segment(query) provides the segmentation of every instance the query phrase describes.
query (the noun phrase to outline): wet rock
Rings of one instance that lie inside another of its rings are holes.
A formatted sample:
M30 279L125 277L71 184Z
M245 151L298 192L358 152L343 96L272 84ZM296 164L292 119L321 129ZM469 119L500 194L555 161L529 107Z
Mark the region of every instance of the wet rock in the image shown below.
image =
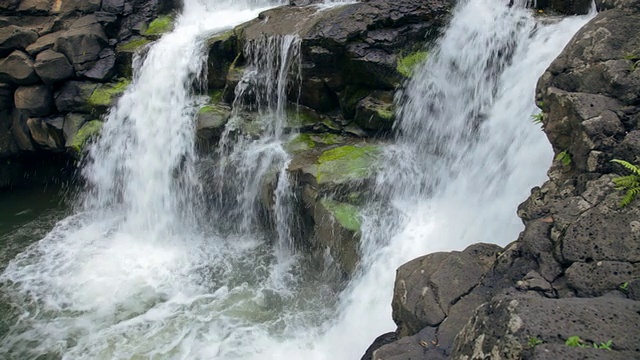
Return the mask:
M67 59L63 54L50 50L45 50L37 55L34 67L36 72L45 84L52 84L71 78L74 74L74 69Z
M431 254L414 260L400 267L397 272L392 304L393 318L399 328L399 335L405 336L414 334L426 326L438 326L450 312L451 307L478 285L484 275L491 267L501 248L495 245L477 244L466 249L462 252L440 253Z
M375 339L371 346L367 349L361 360L371 360L375 351L381 347L388 344L395 342L399 338L395 332L390 332L385 334L384 334Z
M358 102L354 119L357 124L364 129L384 133L390 131L393 125L395 117L394 111L393 100L394 92L384 92L376 91Z
M231 114L231 109L225 105L217 104L213 104L211 105L207 105L201 108L198 113L197 119L196 134L200 145L206 147L217 144L224 130L224 128Z
M37 33L33 30L13 25L0 27L0 57L5 57L15 50L23 50L26 48L38 38Z
M50 89L46 86L42 85L35 85L33 86L26 86L20 87L16 90L14 95L15 105L17 109L22 111L26 115L30 117L37 117L49 115L54 111L52 94Z
M64 151L64 143L62 135L63 121L63 117L55 117L53 118L29 118L27 121L27 127L28 127L32 138L35 143L39 145L40 148L50 151Z
M0 83L0 111L10 109L14 107L14 95L15 86L10 84Z
M236 58L238 52L237 45L237 38L232 30L227 32L217 35L208 40L208 45L209 51L207 63L208 67L208 85L209 89L224 89L229 69Z
M73 139L77 133L82 127L85 123L91 120L91 116L86 114L69 113L64 117L63 126L63 137L65 141L64 146L67 148L72 147Z
M34 62L28 55L21 51L16 50L7 57L1 60L0 61L0 81L8 82L19 85L30 85L39 82L40 80L34 68Z
M31 138L29 130L27 124L28 117L19 110L14 110L12 113L12 122L11 131L14 138L19 149L23 151L31 152L37 150Z
M82 125L82 126L74 136L66 141L71 144L67 148L73 156L78 157L82 156L82 155L90 141L98 136L102 129L103 125L101 121L96 120L92 120Z

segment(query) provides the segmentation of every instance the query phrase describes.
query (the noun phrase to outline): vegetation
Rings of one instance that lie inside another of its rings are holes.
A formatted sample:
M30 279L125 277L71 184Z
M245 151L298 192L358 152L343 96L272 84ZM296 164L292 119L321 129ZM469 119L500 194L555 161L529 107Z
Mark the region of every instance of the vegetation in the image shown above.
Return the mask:
M640 192L640 167L623 160L615 159L611 161L613 162L622 165L623 167L632 172L632 174L615 178L614 177L613 181L616 186L615 189L618 190L625 191L625 194L619 205L620 207L624 207L628 205L635 200L635 199Z
M619 289L626 292L628 290L629 282L624 282L624 283L620 285Z
M121 44L117 46L117 51L126 52L134 52L151 42L149 39L143 38L139 38Z
M590 347L587 342L583 340L578 336L572 336L567 339L565 343L567 346L585 348ZM609 341L599 343L594 342L591 346L596 349L611 350L613 345L612 340L607 340Z
M530 337L528 340L528 345L531 349L532 348L543 343L543 341L536 337Z
M361 228L361 224L359 212L357 207L353 205L334 201L325 199L321 201L322 205L329 211L340 225L346 229L354 232L358 232Z
M122 94L130 84L132 82L127 79L121 79L116 83L103 84L96 88L89 98L88 102L90 106L94 107L101 106L109 106L112 104L114 97Z
M557 155L555 158L556 161L560 161L564 167L571 165L572 161L572 158L570 153L566 150L558 154Z
M78 154L82 153L86 144L87 144L89 140L97 136L100 132L102 130L103 124L100 120L93 120L83 125L73 138L70 148Z
M318 159L318 168L317 179L318 183L326 183L330 182L339 183L345 183L351 181L359 181L370 177L376 170L378 166L377 161L380 150L379 146L371 145L366 145L360 146L348 145L335 148L324 152Z
M543 117L543 113L537 113L539 114L535 114L531 115L532 121L535 124L542 124Z
M397 71L405 77L411 77L415 69L418 65L426 60L428 56L428 52L424 51L419 51L414 53L413 53L399 59L397 63Z
M160 16L151 22L146 30L145 29L144 35L150 36L155 35L161 35L172 30L173 28L173 19L169 16L163 15L165 16Z

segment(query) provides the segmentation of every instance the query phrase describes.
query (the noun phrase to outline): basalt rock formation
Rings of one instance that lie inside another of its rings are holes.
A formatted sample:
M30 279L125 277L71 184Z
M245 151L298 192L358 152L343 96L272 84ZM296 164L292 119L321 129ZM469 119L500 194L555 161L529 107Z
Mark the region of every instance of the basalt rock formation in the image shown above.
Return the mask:
M517 210L526 228L517 240L503 249L487 245L474 245L462 252L431 254L407 263L398 269L392 308L400 340L380 347L374 344L363 359L569 359L628 359L640 357L640 296L640 203L636 200L623 207L621 203L627 189L617 189L613 180L629 171L611 160L618 159L634 164L640 163L640 52L640 33L636 30L640 19L640 1L617 1L614 8L600 13L579 32L541 78L537 88L537 101L543 112L543 128L556 153L556 160L549 172L549 180L541 186L533 189L530 197Z

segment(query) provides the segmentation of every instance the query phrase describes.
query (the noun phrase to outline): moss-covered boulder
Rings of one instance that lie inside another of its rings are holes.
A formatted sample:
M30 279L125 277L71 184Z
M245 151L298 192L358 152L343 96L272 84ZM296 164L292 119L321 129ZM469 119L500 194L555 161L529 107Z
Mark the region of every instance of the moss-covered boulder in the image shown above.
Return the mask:
M350 276L355 270L359 261L359 256L358 252L359 246L361 220L360 219L359 208L351 204L343 202L339 202L325 197L316 203L313 216L315 221L314 234L314 242L319 252L329 249L329 253L345 277Z
M237 56L238 51L237 38L233 30L215 35L207 41L207 44L209 51L207 63L208 73L208 83L209 89L224 89L229 71L230 68Z
M200 108L197 115L197 122L196 133L199 146L206 148L217 143L231 115L231 109L226 105L220 102L221 92L217 92L212 94L210 103Z
M172 31L174 27L174 20L171 16L167 15L162 15L151 21L151 22L145 31L143 31L143 35L147 36L156 37L160 36L165 33Z
M402 57L397 58L397 65L396 69L401 75L407 78L412 76L416 67L427 59L428 55L427 51L417 51Z
M328 185L342 185L350 183L361 183L373 177L380 168L379 160L381 153L381 147L377 145L362 144L342 146L328 150L322 153L318 159L317 182L319 186Z
M88 105L94 109L99 113L103 113L105 111L112 105L118 97L122 95L129 85L130 85L131 81L127 79L120 79L118 82L102 84L97 87L92 93L88 100Z
M370 95L359 101L356 108L356 113L354 119L355 123L373 135L385 135L389 134L393 126L395 119L395 109L393 101L394 92L376 91Z
M103 125L103 122L98 120L93 120L84 124L72 137L68 149L71 154L76 157L80 157L84 151L85 148L91 139L97 137L102 129Z
M143 50L151 41L150 39L143 37L137 37L117 45L116 50L116 58L115 69L118 76L127 78L131 78L133 74L132 64L134 55L135 53Z

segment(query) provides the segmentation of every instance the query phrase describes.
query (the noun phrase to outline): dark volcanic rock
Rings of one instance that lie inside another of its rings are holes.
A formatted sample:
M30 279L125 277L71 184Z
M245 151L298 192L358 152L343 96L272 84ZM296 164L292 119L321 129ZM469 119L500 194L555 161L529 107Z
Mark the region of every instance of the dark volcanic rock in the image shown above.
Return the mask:
M62 112L81 112L90 113L92 109L88 102L91 95L98 85L95 83L75 81L68 81L55 93L55 103L58 110Z
M69 78L74 75L74 69L67 59L63 54L50 50L45 50L37 55L34 67L36 72L45 84L52 84Z
M31 136L34 142L39 145L40 148L51 151L64 151L64 144L62 135L63 119L62 117L55 117L53 118L48 118L44 119L40 118L29 118L27 121L27 125L30 131Z
M34 62L28 55L21 51L16 50L7 57L1 60L0 61L0 81L10 82L19 85L28 85L36 83L40 80L34 68Z
M50 115L53 111L53 99L51 90L46 85L35 85L33 86L29 86L19 87L15 92L14 96L16 108L21 111L26 115L30 117L36 117Z
M0 27L0 57L6 56L15 50L24 50L39 37L36 32L32 30L13 25L2 27Z
M101 52L104 47L108 46L108 40L101 25L98 21L95 15L87 15L77 20L72 24L71 28L59 37L55 42L54 50L61 52L69 59L77 73L81 74L91 69L99 58Z

